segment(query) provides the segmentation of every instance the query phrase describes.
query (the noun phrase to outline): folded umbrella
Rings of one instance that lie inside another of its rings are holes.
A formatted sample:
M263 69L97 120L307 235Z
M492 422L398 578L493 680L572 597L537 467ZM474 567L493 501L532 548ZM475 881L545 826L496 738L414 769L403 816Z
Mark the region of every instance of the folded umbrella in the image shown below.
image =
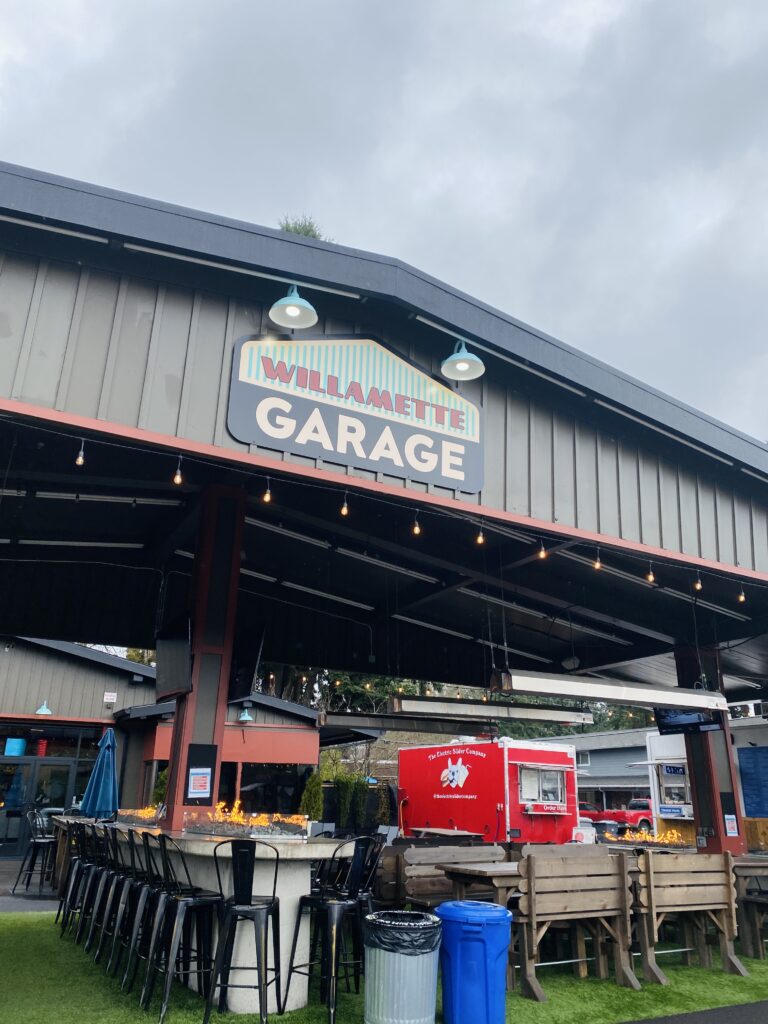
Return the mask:
M116 741L113 728L108 728L99 742L99 751L80 808L80 814L85 817L102 818L112 817L118 811L118 797L116 767Z

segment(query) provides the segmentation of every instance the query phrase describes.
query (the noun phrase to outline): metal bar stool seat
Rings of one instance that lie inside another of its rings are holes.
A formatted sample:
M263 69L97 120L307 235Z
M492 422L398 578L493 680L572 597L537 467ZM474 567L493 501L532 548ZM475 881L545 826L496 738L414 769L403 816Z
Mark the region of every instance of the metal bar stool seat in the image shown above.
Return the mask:
M366 877L366 869L375 837L363 836L339 844L330 858L319 891L301 896L295 923L286 989L283 1004L287 1003L291 980L294 974L302 974L311 979L313 967L319 963L321 967L321 999L327 1004L329 1024L335 1024L338 977L339 969L344 968L348 988L348 968L353 967L356 992L359 988L363 956L359 896ZM295 958L302 918L305 912L309 912L314 924L311 943L310 960L303 964L295 964ZM348 914L351 918L353 951L351 960L344 955L343 923ZM347 852L353 845L353 852L342 883L339 862L347 858ZM317 942L322 937L321 958L317 960Z
M157 975L164 975L164 986L158 1024L163 1024L169 1005L174 976L184 982L196 973L198 990L205 998L209 994L213 969L213 919L222 912L224 900L222 894L196 886L192 882L183 852L175 841L165 834L151 837L159 848L163 873L163 889L157 901L148 952L145 979L140 998L140 1007L148 1009ZM174 854L182 873L181 883L170 854ZM196 926L196 944L192 947L192 925Z
M160 862L159 840L150 831L141 832L141 843L136 842L136 832L131 831L136 884L131 892L135 899L131 921L130 934L124 935L123 940L128 956L121 983L121 990L131 992L141 962L147 963L155 921L158 915L163 915L168 895Z
M280 857L278 849L270 843L260 840L223 840L214 847L214 860L219 888L223 901L223 915L220 926L211 984L207 999L203 1024L208 1024L213 1006L217 984L219 985L219 1012L227 1011L227 996L229 988L256 988L258 992L260 1023L266 1024L268 1017L268 987L274 983L278 1015L284 1012L281 985L280 956L280 907L276 892ZM249 921L253 923L255 944L255 965L233 965L232 960L238 924L242 921ZM253 895L253 882L256 853L258 848L268 851L274 862L271 895ZM232 871L232 894L225 899L219 852L225 847L230 847ZM230 983L231 970L239 971L254 970L258 973L256 985ZM273 954L273 966L269 967L267 954L270 923L272 932Z
M49 876L54 866L56 841L54 837L47 833L44 820L37 809L31 809L26 814L30 835L29 844L23 858L15 881L10 894L14 894L22 876L26 873L25 890L27 892L39 860L39 877L38 892L41 893L45 879Z
M71 871L69 875L61 911L61 924L60 937L64 936L68 930L73 929L78 920L90 873L96 870L96 863L85 826L81 821L73 824L73 841L75 849L75 856L71 862Z

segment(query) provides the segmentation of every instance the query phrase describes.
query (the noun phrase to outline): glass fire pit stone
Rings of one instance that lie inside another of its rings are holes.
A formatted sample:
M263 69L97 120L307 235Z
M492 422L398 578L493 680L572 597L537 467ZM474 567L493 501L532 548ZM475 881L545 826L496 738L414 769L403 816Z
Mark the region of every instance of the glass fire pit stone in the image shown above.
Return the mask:
M123 809L118 811L117 819L118 823L125 824L142 825L146 827L152 827L160 824L165 816L165 807L161 805L132 809Z
M211 811L204 808L184 813L183 830L187 833L212 835L227 838L252 838L306 840L308 836L308 819L306 815L258 814L247 814L241 810L237 802L230 812L220 803Z

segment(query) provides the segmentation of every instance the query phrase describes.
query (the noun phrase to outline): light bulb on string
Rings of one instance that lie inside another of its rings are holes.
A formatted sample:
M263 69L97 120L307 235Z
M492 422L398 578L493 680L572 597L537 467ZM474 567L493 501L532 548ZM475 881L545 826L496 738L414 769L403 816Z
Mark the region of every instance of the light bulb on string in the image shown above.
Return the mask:
M476 542L478 545L482 545L485 543L485 539L482 525L479 527L479 531L476 537Z
M738 598L737 597L738 602L742 604L746 602L746 595L742 586L739 593Z
M413 535L417 536L421 534L421 528L418 517L418 511L414 517L412 528Z
M366 683L365 685L365 689L368 690L372 689L371 688L371 684L370 683Z
M696 579L694 582L693 587L695 591L700 592L703 590L703 583L701 579L700 575L697 571Z
M655 576L652 563L649 562L649 569L646 575L646 580L652 585L655 581Z
M338 687L342 686L341 685L341 680L337 679L335 682L335 686Z
M183 478L181 470L182 457L183 456L179 455L176 469L172 479L173 485L180 486L183 482Z
M548 557L548 553L543 541L541 541L540 546L538 553L538 557L541 561Z
M81 439L80 448L77 454L75 461L75 465L78 467L82 467L85 463L84 445L84 441L85 440Z
M266 479L266 489L263 494L262 499L264 503L270 503L272 499L270 483L270 479L268 476Z
M343 503L340 510L340 514L345 517L349 515L349 510L347 498L347 492L345 492Z
M600 556L600 550L598 547L596 550L596 557L593 563L593 567L596 571L602 569L602 564Z

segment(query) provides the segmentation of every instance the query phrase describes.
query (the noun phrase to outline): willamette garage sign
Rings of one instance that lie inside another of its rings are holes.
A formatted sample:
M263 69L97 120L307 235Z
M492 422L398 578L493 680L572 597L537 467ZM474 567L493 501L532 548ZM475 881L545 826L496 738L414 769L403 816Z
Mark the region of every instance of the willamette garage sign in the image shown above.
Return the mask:
M482 485L481 409L370 338L323 338L315 340L278 340L264 336L248 336L236 342L227 427L236 440L469 492L478 492Z

